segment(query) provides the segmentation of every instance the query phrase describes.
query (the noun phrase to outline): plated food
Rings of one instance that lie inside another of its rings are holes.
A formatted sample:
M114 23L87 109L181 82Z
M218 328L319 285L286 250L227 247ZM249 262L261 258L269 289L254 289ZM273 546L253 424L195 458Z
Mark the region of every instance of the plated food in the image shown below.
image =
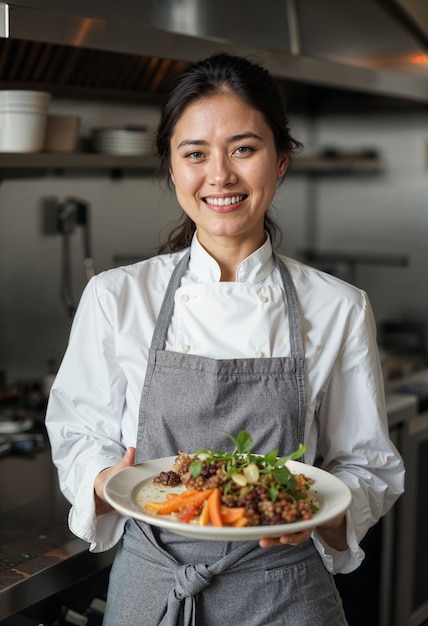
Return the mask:
M159 480L162 473L170 473L177 462L177 456L149 460L126 468L111 476L104 487L105 498L117 512L126 518L130 518L188 538L207 541L257 541L263 537L278 537L285 533L293 533L314 528L325 523L346 511L351 502L351 493L348 487L337 477L315 466L305 464L293 458L299 458L305 449L302 445L284 464L284 459L290 457L277 457L276 451L260 457L244 450L250 442L243 436L237 435L237 443L244 456L244 463L264 458L274 476L279 477L280 489L293 485L293 481L285 480L289 473L295 477L303 476L304 495L310 498L311 502L318 510L311 507L312 517L291 522L252 525L256 520L241 521L222 518L223 526L212 524L211 517L207 523L199 518L203 510L187 522L178 520L178 512L164 513L146 507L147 503L165 503L194 487L191 482L187 485L181 481L176 485L164 484ZM208 451L199 450L189 458L194 459L189 466L190 477L197 481L205 480L202 467L198 477L198 463L205 461L204 454L213 454ZM240 459L238 465L234 465L231 459L225 461L230 480L232 473L239 482L241 473L245 477L244 469ZM236 510L244 507L228 506L227 516L240 515ZM208 492L210 488L219 488L214 482L199 492ZM244 488L256 483L250 483L239 488ZM285 467L288 472L279 471ZM273 487L271 495L276 491Z
M154 515L172 515L180 522L221 527L227 525L235 527L277 525L311 520L319 508L313 493L309 490L315 481L303 473L295 473L287 466L287 462L301 457L306 449L302 445L290 455L279 458L277 449L263 455L252 454L253 439L246 431L241 431L235 439L230 433L224 433L232 440L234 447L232 452L199 449L192 455L180 450L171 469L159 473L154 479L154 483L171 489L165 500L145 501L144 508ZM173 493L174 488L180 489L180 493Z

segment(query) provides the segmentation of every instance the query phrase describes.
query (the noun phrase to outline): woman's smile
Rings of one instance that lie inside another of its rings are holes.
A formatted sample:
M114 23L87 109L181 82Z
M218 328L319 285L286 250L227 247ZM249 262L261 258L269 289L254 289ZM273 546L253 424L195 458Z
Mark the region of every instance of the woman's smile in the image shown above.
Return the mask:
M203 201L213 210L222 213L231 212L242 206L242 204L247 196L243 194L239 195L227 196L215 197L209 196L204 198Z

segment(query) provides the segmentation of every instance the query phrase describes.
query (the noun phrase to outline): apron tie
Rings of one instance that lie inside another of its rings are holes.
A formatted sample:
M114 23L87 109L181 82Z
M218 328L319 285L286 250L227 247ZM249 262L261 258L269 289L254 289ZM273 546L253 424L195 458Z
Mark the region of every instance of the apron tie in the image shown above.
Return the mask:
M211 583L213 576L208 567L202 564L194 565L185 565L177 566L174 570L175 582L175 586L169 593L166 612L159 626L174 626L178 625L187 626L195 626L195 603L194 596L196 595Z
M213 576L208 567L202 564L192 565L187 564L176 567L175 572L175 581L176 587L174 591L178 599L182 599L186 597L193 596L200 592L211 583Z
M196 626L195 595L207 587L215 576L232 569L237 563L242 570L254 567L252 550L254 549L254 542L243 542L231 552L209 566L202 564L191 565L187 564L174 566L175 587L169 592L166 611L159 626Z

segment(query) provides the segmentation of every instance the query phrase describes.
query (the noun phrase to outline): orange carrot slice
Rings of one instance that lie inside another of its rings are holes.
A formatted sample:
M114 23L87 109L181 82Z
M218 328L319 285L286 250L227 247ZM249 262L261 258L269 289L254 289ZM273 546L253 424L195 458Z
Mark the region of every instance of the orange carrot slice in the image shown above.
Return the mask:
M236 521L232 523L232 526L237 528L244 527L246 526L248 522L248 518L244 516L243 516Z
M220 511L221 501L221 494L219 488L214 488L212 492L207 501L209 511L209 515L212 525L218 527L222 527L224 524L222 520Z
M168 493L166 496L167 500L171 500L175 498L179 498L186 497L193 494L197 492L197 490L193 489L188 489L184 491L177 494L178 493Z
M200 493L194 489L190 489L185 491L184 491L177 494L173 493L168 493L166 496L166 501L161 501L147 502L146 505L151 510L156 510L164 507L166 503L174 503L176 502L184 505L185 500L196 493Z
M245 508L241 507L227 507L221 504L220 508L220 512L221 518L224 524L233 524L243 517L245 513Z
M209 510L208 501L206 500L203 505L202 511L199 518L199 523L204 526L208 525L210 521Z
M212 490L207 490L203 491L197 491L189 495L188 496L186 491L174 498L161 502L148 502L145 504L145 508L154 513L161 515L167 515L176 512L185 507L193 505L197 507L201 506L204 501L211 495Z

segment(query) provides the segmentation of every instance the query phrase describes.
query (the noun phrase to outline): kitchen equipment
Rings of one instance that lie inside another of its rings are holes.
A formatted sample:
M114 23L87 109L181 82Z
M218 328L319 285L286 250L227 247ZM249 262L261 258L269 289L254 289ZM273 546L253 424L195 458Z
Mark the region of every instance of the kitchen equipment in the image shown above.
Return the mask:
M97 0L70 2L63 0L22 0L11 3L0 1L0 77L4 83L17 82L54 85L62 93L90 94L93 89L113 97L120 92L127 98L153 98L164 92L166 85L185 62L203 58L217 49L264 58L268 70L287 83L287 99L292 82L300 105L311 111L340 107L345 100L351 106L394 106L397 97L408 106L427 102L425 49L428 26L426 0L301 0L233 0L127 0L120 2ZM373 101L372 94L391 97Z
M78 136L80 125L80 117L71 115L48 115L46 126L44 150L48 152L70 153L76 150L78 142Z
M0 414L0 438L4 435L11 435L16 433L20 433L30 430L34 425L34 421L32 418L28 417L21 418L21 417L15 415L11 412L10 414L4 413Z
M71 317L76 309L72 293L70 240L70 236L73 232L76 224L82 226L83 250L83 263L87 281L94 275L94 264L90 247L89 222L88 216L89 210L88 204L84 201L73 198L67 198L59 207L59 230L63 240L62 259L62 280L61 293L63 302Z
M51 94L44 92L20 90L0 90L0 152L22 152L26 153L39 152L43 149L44 144L47 115Z
M72 291L71 250L70 239L77 226L82 227L83 265L87 281L95 274L94 263L91 250L90 223L89 216L90 207L88 203L81 199L70 197L60 200L54 197L44 198L43 205L44 212L43 221L43 230L46 235L62 235L61 299L71 318L74 314L76 307Z
M46 446L46 438L42 433L32 433L25 434L21 433L5 435L0 435L0 456L6 456L15 454L30 457L34 457L39 452L43 450Z
M428 545L426 529L428 522L428 504L426 484L426 478L428 474L428 412L423 412L408 420L402 427L400 448L406 468L406 489L398 504L398 520L396 540L398 556L394 574L395 581L394 608L393 612L395 617L394 625L419 626L428 622Z
M379 626L421 626L428 623L428 543L426 529L428 522L428 501L426 483L428 472L428 368L409 375L396 381L390 381L387 386L387 392L403 402L412 402L415 408L412 415L395 425L393 440L403 458L406 471L405 491L387 517L393 522L390 526L389 531L394 550L385 572L389 572L391 588L389 594L390 602L389 613Z

